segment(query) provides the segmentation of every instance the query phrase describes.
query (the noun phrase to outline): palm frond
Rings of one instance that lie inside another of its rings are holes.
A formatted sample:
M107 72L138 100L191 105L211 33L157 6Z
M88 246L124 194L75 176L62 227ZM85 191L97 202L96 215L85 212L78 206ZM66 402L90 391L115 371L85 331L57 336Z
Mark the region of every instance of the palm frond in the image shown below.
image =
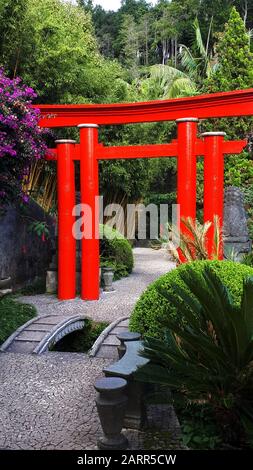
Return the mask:
M193 23L193 28L194 26L196 44L201 56L201 57L206 58L207 54L206 48L204 44L200 28L199 22L197 17L196 17Z
M198 62L196 58L194 58L190 50L186 45L180 44L179 47L179 52L178 54L181 65L189 74L192 77L196 78L196 74L198 67Z
M166 98L170 99L175 98L182 96L192 96L196 94L197 90L196 86L193 82L189 77L180 77L175 79L174 78L173 84L172 82L168 88L166 89L163 97Z

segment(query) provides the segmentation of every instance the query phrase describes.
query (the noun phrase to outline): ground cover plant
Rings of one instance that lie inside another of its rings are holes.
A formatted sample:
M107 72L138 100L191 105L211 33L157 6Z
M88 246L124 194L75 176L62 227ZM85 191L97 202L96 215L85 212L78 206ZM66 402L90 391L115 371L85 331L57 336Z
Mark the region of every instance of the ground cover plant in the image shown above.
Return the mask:
M36 316L36 310L33 306L21 303L11 296L8 295L0 299L0 345L19 327L25 323L29 320Z

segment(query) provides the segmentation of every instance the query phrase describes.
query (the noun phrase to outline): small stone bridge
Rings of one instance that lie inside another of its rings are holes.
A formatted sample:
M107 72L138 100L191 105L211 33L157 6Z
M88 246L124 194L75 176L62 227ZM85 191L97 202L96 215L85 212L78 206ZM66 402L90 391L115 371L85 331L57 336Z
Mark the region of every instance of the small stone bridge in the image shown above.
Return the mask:
M34 318L23 325L19 328L4 342L0 348L0 352L31 353L40 354L48 350L52 347L62 338L72 332L83 328L85 324L85 316L80 314L78 315L67 316L59 315L47 315Z
M84 327L87 316L80 314L70 316L56 315L50 315L38 316L27 322L19 328L4 342L0 348L0 352L27 353L40 354L46 352L52 348L60 339L76 330L80 330ZM127 331L129 319L126 317L121 317L113 322L103 331L95 342L89 353L90 357L99 357L113 359L117 359L118 356L117 347L121 342L117 339L117 334Z

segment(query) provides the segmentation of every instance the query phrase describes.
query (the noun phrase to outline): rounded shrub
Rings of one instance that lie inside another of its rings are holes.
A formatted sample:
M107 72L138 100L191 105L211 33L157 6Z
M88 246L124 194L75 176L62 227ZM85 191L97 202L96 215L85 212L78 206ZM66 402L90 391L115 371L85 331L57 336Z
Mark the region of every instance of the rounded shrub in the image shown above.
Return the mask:
M158 292L157 287L160 286L166 289L168 293L172 292L172 284L177 284L187 288L179 275L189 269L189 267L194 268L197 272L201 273L206 265L209 265L219 277L223 283L229 290L234 301L238 305L240 304L243 287L243 279L248 276L253 276L253 268L245 265L230 261L204 260L206 261L196 261L189 263L181 264L175 269L162 276L149 286L139 299L136 304L130 320L130 330L137 331L147 336L163 337L163 320L166 315L175 315L177 310Z
M101 264L103 266L110 265L114 267L115 271L115 280L125 276L129 275L132 271L134 263L132 247L128 240L124 238L122 234L116 230L106 225L100 225L100 242Z

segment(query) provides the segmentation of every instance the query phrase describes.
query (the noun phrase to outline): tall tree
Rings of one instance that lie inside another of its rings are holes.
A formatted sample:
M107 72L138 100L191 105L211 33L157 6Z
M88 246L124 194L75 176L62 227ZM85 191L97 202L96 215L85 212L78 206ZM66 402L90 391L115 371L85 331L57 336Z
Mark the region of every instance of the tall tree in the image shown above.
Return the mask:
M218 57L218 67L216 72L206 81L207 91L211 92L222 91L227 91L251 87L253 82L253 55L250 50L249 37L242 19L236 9L233 6L228 23L226 25L224 34L221 36L216 49Z
M179 45L179 62L181 67L187 72L189 76L193 81L200 86L203 84L203 80L210 77L212 73L216 70L217 66L217 58L213 56L213 51L210 45L211 40L212 18L209 27L209 32L206 43L204 44L203 38L198 19L196 17L193 24L195 35L195 40L192 45L192 49L182 44Z
M208 92L230 91L240 89L245 89L252 86L253 80L253 55L250 50L248 33L245 27L244 22L237 10L233 7L227 24L226 24L224 33L220 35L216 48L218 61L218 69L205 81L203 91ZM225 160L225 184L238 186L245 190L249 187L252 194L253 168L253 162L248 152L244 151L240 157L236 156L231 156ZM253 121L252 117L241 117L239 118L233 118L214 120L202 123L202 130L209 131L214 129L226 132L227 137L231 139L239 139L246 138L253 130ZM253 199L253 194L251 198L251 204Z
M144 65L148 66L149 64L149 51L151 38L150 36L151 30L150 17L148 13L144 15L143 15L139 24L139 40L141 52L141 63Z
M1 0L0 3L0 64L5 66L6 70L11 76L15 77L19 68L21 57L27 53L28 51L25 32L29 27L26 21L28 8L26 0Z
M101 53L106 57L119 57L119 48L117 40L119 34L120 22L120 16L118 12L110 11L105 11L100 5L96 5L92 12L92 16L96 34L98 41Z
M129 14L123 16L121 28L119 34L119 40L121 47L121 54L122 60L124 64L129 70L133 78L136 78L138 75L138 66L140 62L139 34L138 27L133 16Z
M133 16L136 22L139 22L142 16L144 16L149 11L151 7L149 3L145 0L121 0L121 6L119 10L120 15L124 15L128 14Z
M85 9L85 11L92 13L93 9L94 9L93 2L92 0L77 0L77 2L78 6Z

